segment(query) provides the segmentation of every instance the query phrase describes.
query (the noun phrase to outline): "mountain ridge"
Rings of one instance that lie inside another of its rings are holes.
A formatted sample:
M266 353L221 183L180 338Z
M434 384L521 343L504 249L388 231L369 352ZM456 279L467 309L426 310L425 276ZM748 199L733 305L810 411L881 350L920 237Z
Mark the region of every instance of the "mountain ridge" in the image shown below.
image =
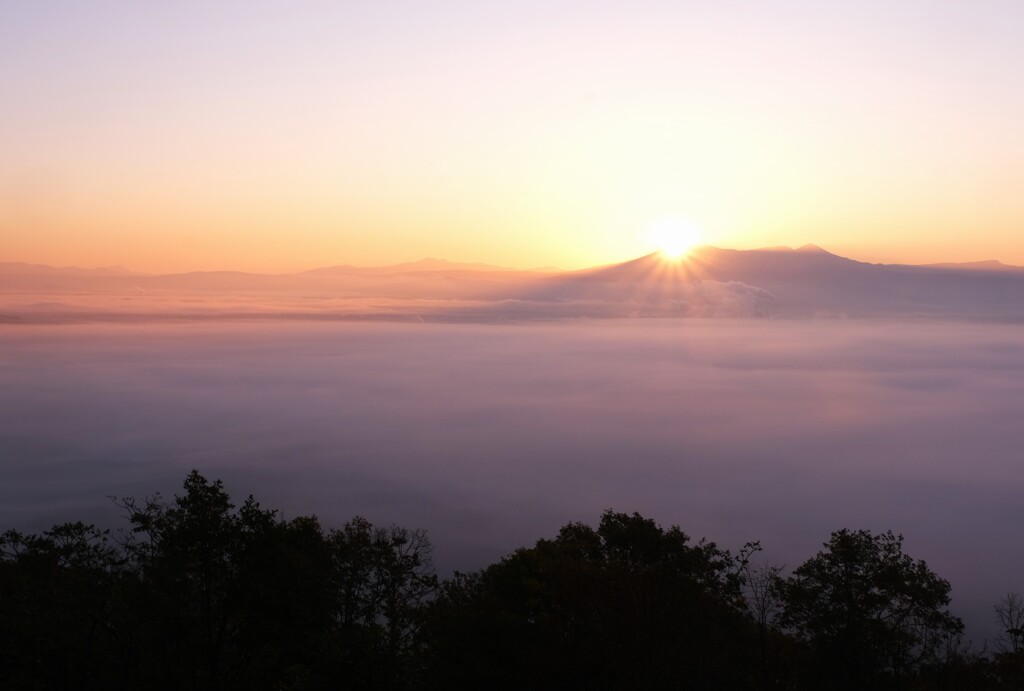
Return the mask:
M204 271L156 275L128 274L118 269L73 271L12 263L0 264L0 309L6 322L45 315L90 314L175 314L180 318L257 318L292 315L296 318L435 319L445 321L507 321L511 320L656 316L713 317L957 317L1024 320L1024 269L990 262L936 265L873 264L836 255L814 245L737 250L707 245L695 248L684 259L672 260L657 252L621 262L571 271L547 273L429 259L382 267L350 267L341 265L288 274L265 274L234 271Z
M545 266L523 269L479 262L456 262L441 258L428 257L417 260L392 264L363 266L351 264L338 264L286 272L270 272L223 269L192 270L165 272L140 272L119 265L96 267L61 266L15 261L0 262L0 275L55 275L78 276L156 277L223 274L257 276L322 276L364 274L386 274L453 271L535 273L574 273L589 272L663 256L655 251L633 259L571 270L563 270L553 266ZM798 247L772 246L748 249L721 248L711 245L703 245L693 248L684 262L711 252L756 256L767 254L800 256L805 255L827 256L862 264L871 263L835 254L813 243L808 243ZM871 265L881 266L980 271L1024 271L1024 266L1011 265L995 259L972 261L916 264L900 263L876 263Z

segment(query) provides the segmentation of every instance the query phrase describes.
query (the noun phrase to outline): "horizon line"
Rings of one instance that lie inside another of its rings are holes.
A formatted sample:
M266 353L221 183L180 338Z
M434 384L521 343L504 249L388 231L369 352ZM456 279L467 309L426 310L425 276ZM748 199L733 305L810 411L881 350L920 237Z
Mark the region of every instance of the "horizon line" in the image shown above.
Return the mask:
M333 269L368 270L384 270L433 263L450 265L449 270L531 273L564 273L613 266L663 254L659 249L631 258L605 263L599 263L571 269L550 265L522 268L506 266L480 261L455 261L440 257L426 256L419 259L382 264L366 264L338 263L319 265L304 269L285 271L257 271L226 268L204 269L189 269L174 271L138 271L122 264L115 264L95 266L62 265L16 260L1 260L0 266L19 265L60 271L113 272L124 272L138 276L167 276L212 273L229 273L270 276L291 276ZM687 256L695 252L709 250L735 252L813 252L826 254L855 262L880 266L952 267L968 268L972 266L995 265L1009 269L1024 269L1024 267L1006 263L998 259L990 259L919 263L899 262L869 262L833 253L814 243L806 243L796 247L784 245L759 247L742 249L705 244L695 245L679 261L686 261Z

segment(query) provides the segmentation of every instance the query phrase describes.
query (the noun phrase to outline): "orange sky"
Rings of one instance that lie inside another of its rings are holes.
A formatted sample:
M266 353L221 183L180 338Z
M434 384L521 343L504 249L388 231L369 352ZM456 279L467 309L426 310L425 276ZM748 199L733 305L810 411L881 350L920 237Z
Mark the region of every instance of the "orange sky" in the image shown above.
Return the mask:
M1015 1L858 3L839 9L807 0L772 3L724 2L707 7L685 2L366 3L174 3L165 7L129 2L26 2L0 11L0 152L0 260L88 266L119 264L146 271L227 268L280 272L338 263L383 264L430 256L522 267L550 265L572 268L627 259L651 251L648 228L664 216L685 216L702 226L706 243L737 248L815 243L841 254L870 261L921 262L993 259L1024 265L1024 125L1024 4Z

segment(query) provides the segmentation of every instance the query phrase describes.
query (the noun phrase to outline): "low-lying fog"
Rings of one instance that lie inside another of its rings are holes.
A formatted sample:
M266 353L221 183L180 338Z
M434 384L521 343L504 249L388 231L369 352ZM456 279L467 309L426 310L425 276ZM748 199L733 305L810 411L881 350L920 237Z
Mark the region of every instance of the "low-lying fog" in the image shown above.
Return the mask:
M604 508L638 512L733 549L760 538L766 559L793 567L813 554L834 528L892 529L906 536L905 548L953 583L954 610L965 618L974 641L995 635L991 606L1006 591L1024 591L1024 465L1024 326L944 322L624 320L533 325L286 323L0 327L0 528L41 529L59 521L85 519L113 526L119 516L107 495L174 494L189 468L223 479L237 500L250 493L288 517L314 512L328 525L337 526L355 514L430 531L440 572L476 569L574 519L594 523Z

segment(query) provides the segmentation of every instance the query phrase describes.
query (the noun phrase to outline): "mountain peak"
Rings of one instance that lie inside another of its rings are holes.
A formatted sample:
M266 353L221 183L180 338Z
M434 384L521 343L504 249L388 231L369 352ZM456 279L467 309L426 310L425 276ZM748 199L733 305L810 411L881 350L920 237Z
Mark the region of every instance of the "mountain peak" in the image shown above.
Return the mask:
M829 254L829 252L814 244L808 243L797 248L793 248L789 246L773 246L758 248L757 251L768 252L795 252L806 253Z

